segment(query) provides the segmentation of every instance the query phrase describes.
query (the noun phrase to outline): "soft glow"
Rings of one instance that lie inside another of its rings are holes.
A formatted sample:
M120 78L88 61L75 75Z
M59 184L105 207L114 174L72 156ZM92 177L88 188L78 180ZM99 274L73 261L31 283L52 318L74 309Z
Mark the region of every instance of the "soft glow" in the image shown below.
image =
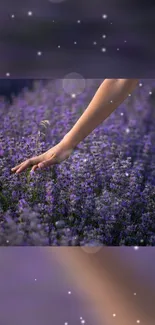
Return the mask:
M106 48L102 48L101 50L102 52L106 52Z
M136 246L135 245L134 250L138 250L139 248L140 247Z
M84 92L86 86L86 82L82 75L79 74L75 72L72 72L65 76L62 82L62 86L64 91L71 96L72 96L72 94L76 95L76 96Z
M8 73L7 71L6 76L9 77L10 75L9 71Z
M139 83L139 87L142 87L143 84L141 83Z
M38 56L41 56L43 54L41 53L43 52L39 51L37 52Z
M32 14L32 11L29 11L28 14L28 16L32 16L33 12Z
M12 13L11 18L15 18L15 15L13 14Z
M81 23L81 21L79 20L77 20L77 23Z
M114 312L113 317L116 317L116 314Z
M95 41L92 43L95 45L98 43Z
M104 38L105 40L106 36L105 34L101 36L103 37L101 38Z
M102 14L102 18L105 19L108 17L105 13L103 16Z
M94 246L94 242L93 244L89 244L86 246L81 246L81 248L85 253L90 254L94 254L98 253L101 249L103 247L99 246Z
M71 293L71 291L68 291L69 296Z

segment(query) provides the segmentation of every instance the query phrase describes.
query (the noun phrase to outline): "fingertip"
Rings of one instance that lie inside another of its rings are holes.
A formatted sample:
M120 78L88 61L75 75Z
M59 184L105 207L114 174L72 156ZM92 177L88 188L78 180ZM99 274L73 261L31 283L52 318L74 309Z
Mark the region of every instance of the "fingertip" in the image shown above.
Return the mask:
M23 170L18 169L16 172L16 174L18 174Z
M35 171L38 167L36 164L31 170L32 173L35 172Z
M38 164L39 169L40 168L43 168L45 166L43 165L45 164L42 163Z

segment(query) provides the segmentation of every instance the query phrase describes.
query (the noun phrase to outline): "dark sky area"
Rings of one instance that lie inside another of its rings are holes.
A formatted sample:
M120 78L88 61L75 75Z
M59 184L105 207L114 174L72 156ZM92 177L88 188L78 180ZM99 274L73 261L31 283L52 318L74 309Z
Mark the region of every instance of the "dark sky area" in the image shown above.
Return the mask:
M25 1L17 0L6 0L0 2L0 61L4 63L0 67L0 78L60 78L72 72L76 72L80 74L85 78L119 78L123 77L128 78L136 77L141 78L154 78L155 74L155 45L154 41L155 37L155 4L152 2L130 0L110 0L106 1L100 0L91 1L87 0L29 0Z

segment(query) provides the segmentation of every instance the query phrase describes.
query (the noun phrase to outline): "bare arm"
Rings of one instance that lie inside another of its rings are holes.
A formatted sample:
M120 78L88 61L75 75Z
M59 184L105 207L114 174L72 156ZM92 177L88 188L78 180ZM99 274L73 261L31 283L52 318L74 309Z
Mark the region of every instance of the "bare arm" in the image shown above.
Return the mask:
M135 88L138 82L138 79L106 79L101 85L87 108L85 111L70 131L66 134L65 139L71 147L75 147L109 116L127 97Z
M32 171L34 171L38 168L43 168L62 161L69 157L73 149L99 125L127 98L128 94L132 92L135 88L138 82L138 79L106 79L101 85L90 103L85 111L70 131L66 135L59 144L50 149L43 154L26 160L26 161L21 163L12 169L13 172L19 173L23 171L28 167L33 166Z
M101 248L99 252L95 254L89 254L96 247L87 247L87 253L84 253L80 247L61 247L61 249L55 248L53 246L52 250L55 254L56 259L68 274L69 277L73 282L75 288L75 285L82 290L82 298L89 302L90 306L96 313L96 323L111 325L113 324L118 325L135 325L139 323L137 320L141 320L140 321L140 325L154 325L155 313L154 305L153 301L155 296L154 285L149 281L146 288L146 283L143 279L142 273L140 271L140 264L137 256L137 262L135 268L133 265L135 260L132 254L127 249L126 254L126 258L124 262L125 252L124 255L120 248L108 247ZM137 297L133 296L135 291L137 292ZM150 256L148 260L150 264ZM116 313L116 317L112 316ZM49 248L49 254L51 254Z

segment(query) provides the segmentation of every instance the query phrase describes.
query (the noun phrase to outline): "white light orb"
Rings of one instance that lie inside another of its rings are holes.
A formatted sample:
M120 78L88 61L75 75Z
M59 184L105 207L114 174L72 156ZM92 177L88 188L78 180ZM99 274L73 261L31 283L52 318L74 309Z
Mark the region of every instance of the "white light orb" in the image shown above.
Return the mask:
M72 96L73 93L75 97L76 96L80 94L84 91L86 86L86 82L84 78L79 74L75 72L74 72L65 76L64 80L63 78L62 84L64 91L71 96Z

